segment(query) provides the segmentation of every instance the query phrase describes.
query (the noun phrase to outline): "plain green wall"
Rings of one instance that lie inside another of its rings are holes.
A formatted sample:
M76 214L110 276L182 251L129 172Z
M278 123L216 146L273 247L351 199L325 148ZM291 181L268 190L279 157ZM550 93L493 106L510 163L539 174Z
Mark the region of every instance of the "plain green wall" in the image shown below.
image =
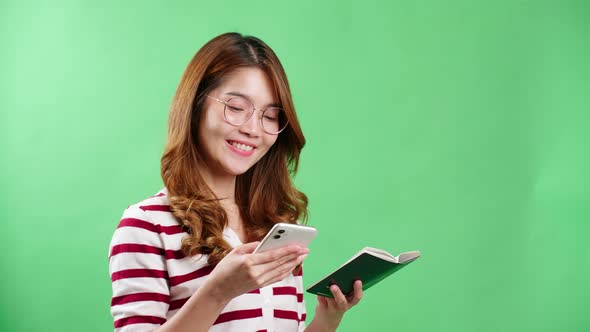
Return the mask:
M161 186L158 161L164 144L168 106L185 66L201 45L221 32L236 31L261 37L279 54L289 76L296 105L308 143L303 152L297 183L310 199L311 224L320 230L305 267L307 286L367 245L395 252L418 249L424 253L420 260L368 291L362 303L347 314L339 331L589 331L590 229L590 6L588 1L231 1L0 1L0 173L1 266L0 331L107 331L113 329L109 310L111 293L107 258L109 241L125 207L156 192ZM316 299L306 295L309 314L312 318Z

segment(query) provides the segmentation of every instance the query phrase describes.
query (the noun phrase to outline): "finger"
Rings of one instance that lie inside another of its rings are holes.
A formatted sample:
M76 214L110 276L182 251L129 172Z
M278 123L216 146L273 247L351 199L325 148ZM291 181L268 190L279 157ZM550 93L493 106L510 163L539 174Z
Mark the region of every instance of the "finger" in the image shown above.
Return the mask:
M359 303L363 296L362 281L360 280L356 280L353 285L354 289L353 295L351 300L350 303L351 305L355 305Z
M271 284L282 280L292 273L293 269L300 264L304 260L307 255L299 255L294 259L282 264L278 268L275 263L271 262L263 265L266 270L261 272L266 275L263 282L266 284ZM276 265L273 267L272 265Z
M308 254L299 254L301 253L293 255L287 259L280 259L280 264L282 265L289 264L293 264L293 268L294 268L302 264L305 259L307 258Z
M291 271L298 265L302 262L306 255L302 255L292 254L266 263L255 265L261 275L267 275L268 279L275 278L281 274L286 271Z
M280 280L284 279L287 275L291 273L298 265L300 265L307 256L307 254L303 254L305 255L294 255L287 260L286 258L283 262L278 263L274 263L275 264L279 264L279 266L273 270L280 276ZM268 263L269 265L274 264L272 263ZM283 276L281 275L286 274Z
M327 307L328 305L327 298L323 296L319 295L316 295L316 297L317 301L320 306Z
M332 285L331 287L330 285L330 290L334 297L334 299L338 307L345 309L348 305L348 300L347 302L346 298L340 289L337 285Z
M256 242L252 242L241 245L237 247L233 250L235 253L242 254L249 254L253 252L259 244L260 242L258 241L254 241Z
M281 258L293 254L305 254L309 253L309 249L301 247L297 245L291 245L283 247L269 250L262 253L257 253L252 255L252 260L254 264L263 264L280 259Z
M290 254L269 262L261 265L268 265L273 266L276 268L281 268L283 265L291 263L299 257L300 255L296 254Z

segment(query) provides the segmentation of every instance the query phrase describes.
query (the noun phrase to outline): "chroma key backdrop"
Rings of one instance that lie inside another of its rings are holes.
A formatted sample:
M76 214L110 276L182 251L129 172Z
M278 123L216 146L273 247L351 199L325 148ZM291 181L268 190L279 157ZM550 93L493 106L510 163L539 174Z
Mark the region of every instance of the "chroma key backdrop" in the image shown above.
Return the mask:
M159 161L165 141L168 108L183 70L195 52L210 39L223 32L234 31L260 37L276 51L287 72L307 143L295 182L310 198L310 224L319 230L304 267L306 287L333 270L366 245L395 253L420 249L424 257L367 291L363 301L346 315L338 331L590 331L590 117L590 2L581 0L545 1L433 1L309 1L76 1L0 1L0 219L2 224L0 302L0 331L108 331L114 328L110 314L111 284L108 269L108 245L124 209L160 190ZM306 293L308 322L314 317L315 297Z

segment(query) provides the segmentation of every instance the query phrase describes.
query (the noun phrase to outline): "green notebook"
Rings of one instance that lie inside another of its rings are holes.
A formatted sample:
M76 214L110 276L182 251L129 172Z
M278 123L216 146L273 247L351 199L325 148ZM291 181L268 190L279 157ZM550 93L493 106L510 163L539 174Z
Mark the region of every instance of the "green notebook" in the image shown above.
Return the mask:
M360 279L363 284L363 290L367 289L410 263L420 257L421 253L418 251L405 252L397 256L392 255L383 250L367 247L365 247L335 271L308 288L307 292L333 298L333 296L329 289L332 284L338 285L344 294L350 294L353 290L353 281Z

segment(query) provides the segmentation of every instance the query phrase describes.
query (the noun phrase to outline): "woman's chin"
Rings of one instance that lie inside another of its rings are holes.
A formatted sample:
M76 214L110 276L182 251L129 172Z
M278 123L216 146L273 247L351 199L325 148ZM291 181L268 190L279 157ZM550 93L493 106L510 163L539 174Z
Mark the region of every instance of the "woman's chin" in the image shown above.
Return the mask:
M247 172L251 167L233 167L229 168L226 168L226 172L228 175L235 176L239 176Z

